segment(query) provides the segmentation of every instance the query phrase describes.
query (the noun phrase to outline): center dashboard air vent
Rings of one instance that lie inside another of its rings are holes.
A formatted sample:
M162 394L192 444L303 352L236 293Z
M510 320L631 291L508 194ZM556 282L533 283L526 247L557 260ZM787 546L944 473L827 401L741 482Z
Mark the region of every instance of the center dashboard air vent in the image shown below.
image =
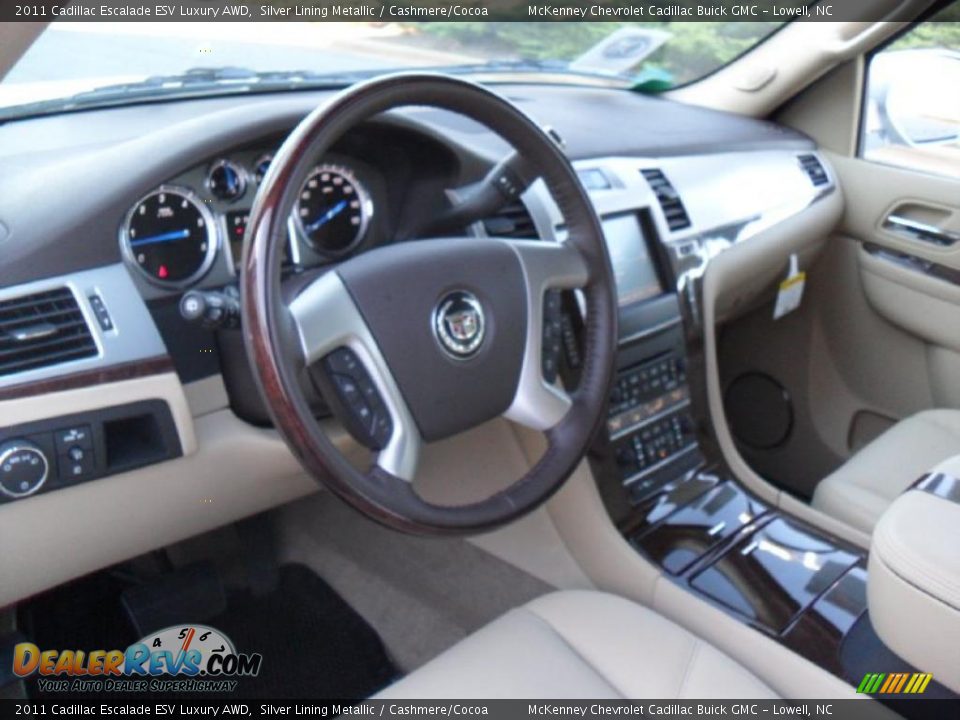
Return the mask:
M674 232L691 227L691 222L686 210L678 193L662 171L657 168L641 169L641 173L654 193L664 215L670 231Z
M824 167L816 156L811 154L807 154L798 156L798 161L802 169L815 187L827 184L829 183L829 178Z
M490 236L517 239L540 239L531 215L522 201L518 200L505 206L493 216L482 221L486 233Z
M76 299L72 291L67 286L47 291L0 301L0 376L41 368L66 362L96 356L98 348Z

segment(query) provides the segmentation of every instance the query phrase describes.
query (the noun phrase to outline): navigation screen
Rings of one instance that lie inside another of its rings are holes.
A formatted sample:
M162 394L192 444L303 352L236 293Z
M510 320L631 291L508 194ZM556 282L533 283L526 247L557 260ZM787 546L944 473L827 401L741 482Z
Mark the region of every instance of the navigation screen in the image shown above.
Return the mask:
M624 306L659 296L663 291L637 216L633 214L604 218L602 225L615 276L619 306Z

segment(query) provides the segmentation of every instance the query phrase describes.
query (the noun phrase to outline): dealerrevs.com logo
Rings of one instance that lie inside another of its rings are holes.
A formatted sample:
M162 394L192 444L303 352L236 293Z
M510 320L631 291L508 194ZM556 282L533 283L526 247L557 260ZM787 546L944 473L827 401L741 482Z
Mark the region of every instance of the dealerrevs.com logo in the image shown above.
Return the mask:
M238 678L259 675L263 659L260 653L238 653L229 637L214 628L201 625L182 625L169 627L147 636L123 650L106 650L42 649L31 643L20 643L14 647L13 671L16 676L26 678L36 675L42 692L232 692L236 687Z

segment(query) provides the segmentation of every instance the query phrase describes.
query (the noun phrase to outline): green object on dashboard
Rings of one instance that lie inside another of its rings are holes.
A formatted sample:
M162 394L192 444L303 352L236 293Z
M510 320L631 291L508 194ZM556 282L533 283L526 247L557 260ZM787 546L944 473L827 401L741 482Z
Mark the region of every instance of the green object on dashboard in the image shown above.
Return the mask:
M631 90L645 94L658 94L666 91L670 89L674 86L673 77L669 71L659 68L648 68L641 71L638 75L633 78L630 88Z

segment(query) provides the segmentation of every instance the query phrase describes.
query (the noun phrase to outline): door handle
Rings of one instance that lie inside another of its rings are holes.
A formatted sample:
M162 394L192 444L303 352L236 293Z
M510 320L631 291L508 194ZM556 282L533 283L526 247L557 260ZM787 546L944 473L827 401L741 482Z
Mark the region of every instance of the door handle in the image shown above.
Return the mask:
M944 247L949 247L960 241L960 234L931 225L897 215L888 215L884 222L884 228L898 234L905 235L912 239L935 244Z

